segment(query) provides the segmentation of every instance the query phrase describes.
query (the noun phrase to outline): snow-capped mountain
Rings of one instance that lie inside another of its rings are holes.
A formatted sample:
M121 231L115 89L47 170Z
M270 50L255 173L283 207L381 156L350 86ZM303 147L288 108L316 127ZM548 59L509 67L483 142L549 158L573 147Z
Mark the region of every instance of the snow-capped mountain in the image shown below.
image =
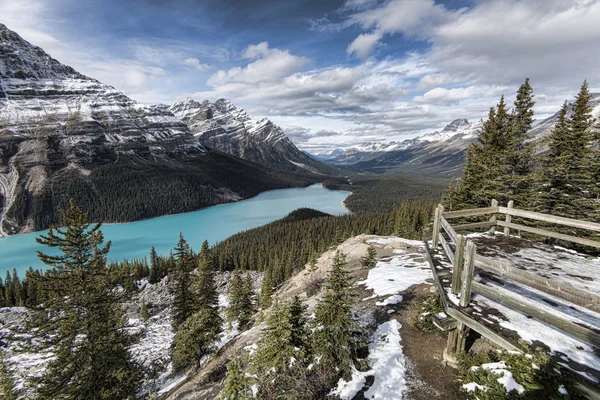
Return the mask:
M262 164L276 169L295 172L331 172L330 168L310 158L296 147L279 126L275 125L267 117L260 120L252 120L246 112L225 99L220 99L213 103L207 100L200 103L190 98L188 98L169 107L170 111L188 126L199 142L209 148L218 150L235 156Z
M462 117L451 122L444 129L403 141L394 141L387 143L364 143L346 150L324 161L328 163L348 169L381 172L388 170L397 170L407 172L414 172L426 174L454 174L459 171L464 159L457 155L465 150L476 137L478 131L482 125L481 121L471 123Z
M140 104L110 86L88 77L54 59L40 48L29 43L0 23L0 236L40 229L58 221L61 210L72 197L81 205L87 205L91 218L108 222L122 222L164 214L189 211L203 207L256 195L259 191L291 186L297 180L299 184L309 184L308 180L281 174L257 164L208 149L192 132L189 127L165 106L148 106ZM230 103L222 101L205 108L216 116L229 115L231 120L218 119L227 125L240 119L245 130L276 147L275 136L284 143L278 128L266 121L252 123ZM188 198L162 199L162 188L167 186L173 191L182 190ZM215 124L212 132L219 133Z

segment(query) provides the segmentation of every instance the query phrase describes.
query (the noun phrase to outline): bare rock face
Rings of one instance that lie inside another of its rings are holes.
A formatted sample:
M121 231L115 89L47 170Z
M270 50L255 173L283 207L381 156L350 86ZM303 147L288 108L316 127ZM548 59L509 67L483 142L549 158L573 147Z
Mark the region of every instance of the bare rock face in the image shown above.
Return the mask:
M200 103L189 98L170 106L169 110L183 122L188 125L190 129L203 145L241 158L259 163L280 170L298 172L327 173L332 171L319 162L315 161L299 150L285 134L282 129L266 118L256 121L251 119L249 115L242 109L238 108L226 99L220 99L213 103L207 100Z

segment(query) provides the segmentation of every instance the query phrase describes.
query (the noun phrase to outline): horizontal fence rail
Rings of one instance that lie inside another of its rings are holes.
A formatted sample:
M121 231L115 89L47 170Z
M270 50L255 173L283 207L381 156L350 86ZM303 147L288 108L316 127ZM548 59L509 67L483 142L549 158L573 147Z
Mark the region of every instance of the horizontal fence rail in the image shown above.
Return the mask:
M462 232L479 229L485 229L493 235L498 227L503 228L505 236L509 236L511 230L521 231L551 238L563 240L595 248L600 248L600 241L556 232L512 222L512 217L516 217L595 232L600 232L600 224L523 210L514 208L514 201L509 201L507 207L498 206L498 202L493 199L491 207L450 211L445 211L441 204L436 208L433 230L433 249L440 245L452 264L452 278L450 292L459 297L458 304L449 302L449 295L435 270L433 259L429 256L437 289L442 293L441 297L446 314L457 322L444 321L444 327L449 331L448 342L444 355L445 359L450 360L465 347L465 339L469 329L473 329L502 347L511 350L521 350L509 339L505 338L499 333L475 320L469 313L471 291L523 313L557 329L600 348L600 333L593 327L578 323L551 312L543 307L538 307L533 303L527 303L510 291L497 289L474 279L474 268L486 271L518 286L527 287L563 300L569 303L600 313L600 296L569 284L541 276L536 273L512 266L505 262L482 256L477 254L475 243L466 239ZM458 224L453 226L447 219L479 216L492 215L487 221ZM591 398L600 399L598 391L586 389ZM505 215L504 220L498 220L497 214Z

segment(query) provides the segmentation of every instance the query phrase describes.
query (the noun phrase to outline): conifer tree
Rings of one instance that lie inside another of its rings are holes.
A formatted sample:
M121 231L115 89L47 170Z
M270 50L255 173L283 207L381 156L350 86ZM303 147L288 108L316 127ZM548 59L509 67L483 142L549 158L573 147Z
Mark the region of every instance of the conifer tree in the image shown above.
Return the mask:
M511 133L509 115L503 95L496 108L491 108L487 119L478 133L477 142L472 144L467 151L467 160L464 166L463 176L454 191L454 196L450 198L446 196L447 201L446 206L451 209L486 207L490 205L492 199L496 199L501 202L506 202L508 198L507 193L507 170L508 148L510 143Z
M14 304L17 306L22 306L23 304L23 290L21 282L19 277L15 268L13 268L12 281L13 290L15 302Z
M595 184L593 174L594 154L590 144L592 139L590 128L592 124L589 89L585 80L572 106L572 115L568 115L569 107L566 101L559 113L556 124L549 138L549 146L550 150L543 161L543 165L537 185L537 195L535 201L534 208L538 211L564 217L579 219L595 220L598 216L597 204L594 197Z
M261 285L260 302L261 309L265 309L271 306L272 300L272 296L274 292L274 288L272 283L270 270L264 272L263 280Z
M202 358L215 350L215 343L222 330L222 322L218 306L218 295L214 278L213 264L207 241L204 241L199 257L198 276L191 290L193 296L196 300L194 305L195 312L181 325L176 333L173 344L173 361L175 369L181 369L191 366L198 366Z
M16 302L15 298L14 289L9 271L6 272L5 283L5 293L6 305L10 307L10 306L14 306Z
M251 274L247 273L243 280L242 285L242 295L239 301L238 307L239 312L238 321L238 325L242 330L247 326L256 311L255 302L255 294L253 286L253 282Z
M3 282L1 278L0 279L0 307L5 307L7 306L6 301L6 289Z
M325 293L316 308L315 312L313 342L313 348L314 356L320 359L319 368L331 371L337 370L343 374L349 372L356 357L355 353L357 345L357 340L355 334L359 329L358 325L352 318L352 308L355 302L355 297L351 290L352 283L346 265L345 255L338 250L335 256L330 277L325 287Z
M372 268L374 267L376 263L377 251L371 246L369 246L365 254L361 259L361 265L365 268Z
M87 214L81 211L72 200L69 207L62 215L62 228L51 227L46 235L41 235L36 239L38 243L60 250L58 254L48 254L38 251L38 257L50 268L36 279L40 293L45 295L44 307L32 309L37 314L34 321L37 352L52 349L55 357L49 363L44 375L35 381L39 398L68 399L131 399L135 397L142 380L140 366L134 362L128 350L135 340L125 329L126 323L122 292L116 291L106 266L106 257L110 248L110 242L103 245L104 238L100 229L101 223L89 225Z
M173 330L177 331L178 327L193 314L197 311L197 299L192 292L191 287L193 279L191 273L194 269L195 259L189 246L181 233L179 241L175 249L175 267L171 274L174 281L174 292L172 312L172 322Z
M533 142L527 142L528 136L528 132L531 128L534 120L534 112L533 107L535 104L533 97L533 90L527 77L525 83L521 85L517 92L516 98L510 120L510 128L508 140L507 155L507 186L508 196L518 204L525 208L529 200L532 180L531 174L534 166L533 154L534 146Z
M150 317L148 312L146 303L144 298L142 297L141 301L140 312L140 317L142 321L146 322L149 318Z
M228 324L230 330L234 321L238 320L240 313L240 307L239 309L240 300L243 295L243 282L240 270L236 268L233 273L232 279L229 292L229 304L226 311L226 316Z
M6 365L3 351L0 351L0 388L1 394L0 398L4 400L17 400L20 395L20 391L16 389L16 384L14 378L12 374Z
M267 319L267 326L263 329L261 337L258 343L258 348L252 361L252 370L260 377L259 388L262 398L287 399L305 398L303 394L293 389L306 382L306 371L309 359L309 349L306 343L306 318L304 314L304 309L298 299L291 302L281 302L276 300Z
M225 384L224 388L217 399L220 400L248 400L252 398L252 394L248 380L244 373L243 369L241 367L239 359L234 351L232 360L227 365L227 370Z

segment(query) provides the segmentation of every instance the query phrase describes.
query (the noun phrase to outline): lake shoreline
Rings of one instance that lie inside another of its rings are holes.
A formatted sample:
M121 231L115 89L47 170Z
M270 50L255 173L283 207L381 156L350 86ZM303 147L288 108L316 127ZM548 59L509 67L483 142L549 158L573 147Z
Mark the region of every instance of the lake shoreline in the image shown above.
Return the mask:
M108 261L117 261L147 257L152 246L156 248L158 254L168 256L169 252L176 244L178 235L181 231L192 246L197 247L206 239L212 244L239 232L258 227L284 217L291 212L299 208L311 208L334 215L341 215L351 213L343 201L352 193L345 191L327 189L321 182L308 186L264 191L250 198L216 205L185 213L171 214L123 223L103 223L102 228L106 242L110 240L112 245ZM35 238L48 231L43 230L0 238L0 273L16 268L21 276L30 265L35 269L46 269L36 256L36 250L51 251L36 243Z

